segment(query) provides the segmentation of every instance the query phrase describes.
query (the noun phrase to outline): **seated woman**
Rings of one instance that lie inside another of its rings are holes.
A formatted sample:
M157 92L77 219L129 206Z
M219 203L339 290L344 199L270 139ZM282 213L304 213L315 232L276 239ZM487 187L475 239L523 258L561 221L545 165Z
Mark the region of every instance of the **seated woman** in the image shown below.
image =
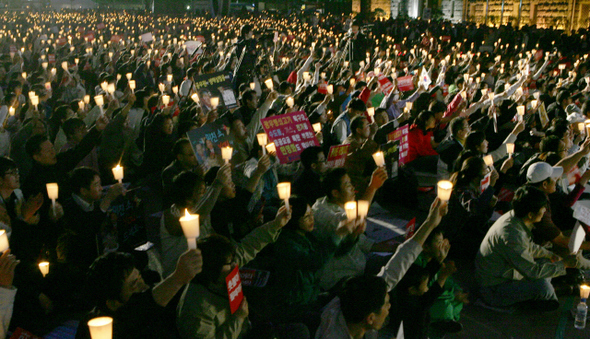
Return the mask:
M468 255L470 259L475 256L480 243L487 231L487 223L491 216L497 199L494 195L495 191L494 187L499 177L498 173L492 167L489 185L482 191L482 181L490 169L480 157L474 156L464 160L461 170L452 175L453 189L449 203L449 212L443 219L441 227L453 246L451 250L451 257L456 258L456 255Z
M319 239L313 232L314 228L314 218L312 209L303 197L294 196L289 199L289 203L292 208L292 215L291 219L284 228L277 241L273 246L276 259L276 266L273 273L274 277L274 282L271 288L270 308L273 321L284 322L302 322L307 324L312 334L319 323L320 309L323 305L318 298L320 293L319 280L317 273L334 253L343 237L350 233L349 224L344 224L338 228L333 236Z
M178 308L177 327L182 338L244 338L250 328L248 303L245 297L235 313L231 314L228 292L225 279L236 266L242 267L254 258L260 250L277 239L281 229L292 218L290 213L283 205L279 210L274 220L259 227L243 238L242 242L236 246L223 236L217 235L212 235L201 240L198 245L203 257L203 271L196 276L183 293Z
M437 170L438 154L435 149L439 145L433 141L433 133L432 129L436 126L436 121L434 113L430 111L422 111L418 116L410 128L408 135L408 146L409 146L406 165L418 171L418 169L432 173L436 173Z

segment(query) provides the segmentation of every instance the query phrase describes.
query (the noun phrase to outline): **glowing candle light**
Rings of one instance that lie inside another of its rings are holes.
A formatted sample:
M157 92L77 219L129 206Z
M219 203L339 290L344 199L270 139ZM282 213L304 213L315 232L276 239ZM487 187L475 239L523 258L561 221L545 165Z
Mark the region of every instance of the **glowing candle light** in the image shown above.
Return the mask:
M52 207L54 210L54 214L55 212L55 208L57 197L58 199L59 188L57 183L47 183L46 186L48 197L52 202Z
M357 218L357 202L355 201L348 201L350 202L346 202L344 206L346 212L347 218L347 219L349 222Z
M112 169L113 175L115 180L117 180L121 184L124 177L124 168L118 164L117 165L117 166L113 168Z
M385 164L384 156L383 152L379 151L380 152L377 152L372 155L375 162L378 167L382 167L386 165Z
M437 195L438 193L438 198L443 201L449 201L452 192L453 186L452 182L446 180L442 180L437 183L438 190Z
M196 239L199 237L200 233L199 214L190 214L186 208L185 210L185 215L180 218L179 221L183 230L184 236L186 237L189 249L197 249L196 243Z
M45 262L40 262L38 265L39 269L44 277L49 273L49 262L43 261Z
M225 147L222 147L221 150L222 159L224 160L226 164L231 160L233 152L233 148L229 146Z
M113 318L109 317L98 317L92 319L88 322L88 326L91 338L94 339L112 339L112 332Z
M5 230L0 230L0 253L2 253L9 249L9 242L7 234Z
M212 97L210 100L212 108L212 109L216 109L218 107L219 103L219 97Z
M283 200L284 200L287 210L289 210L289 200L291 193L291 183L289 182L284 182L277 184L277 187L279 198Z
M358 215L361 219L361 220L365 219L368 214L368 211L370 206L369 201L365 200L359 200L357 203L357 209Z
M292 108L294 105L294 99L293 97L289 97L286 99L286 103L289 108Z

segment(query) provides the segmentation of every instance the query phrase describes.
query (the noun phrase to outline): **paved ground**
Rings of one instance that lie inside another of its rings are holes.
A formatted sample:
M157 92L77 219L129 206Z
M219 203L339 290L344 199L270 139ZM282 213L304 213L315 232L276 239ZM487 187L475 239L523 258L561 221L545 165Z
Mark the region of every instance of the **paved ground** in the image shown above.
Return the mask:
M474 300L463 308L461 322L465 328L461 333L445 336L452 339L461 338L501 339L508 338L521 339L550 339L590 338L590 324L583 330L574 329L574 321L570 311L579 301L579 296L562 296L560 300L561 307L556 311L544 313L516 311L512 313L504 313L488 309L478 305ZM374 204L371 209L367 232L369 236L381 240L390 239L394 237L400 238L404 232L403 227L412 216L417 216L417 228L426 216L430 203L434 197L434 193L420 195L420 204L416 210L409 210L387 211ZM476 287L473 277L473 269L465 267L455 274L455 278L466 290L474 291ZM395 338L397 330L385 329L380 333L380 338L385 339Z

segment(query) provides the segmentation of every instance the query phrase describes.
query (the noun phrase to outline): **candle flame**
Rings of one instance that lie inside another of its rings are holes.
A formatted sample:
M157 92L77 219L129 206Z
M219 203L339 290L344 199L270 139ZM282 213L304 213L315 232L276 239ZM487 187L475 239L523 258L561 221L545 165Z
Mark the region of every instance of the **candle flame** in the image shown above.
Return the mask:
M187 208L186 210L185 208L185 217L190 217L190 215Z

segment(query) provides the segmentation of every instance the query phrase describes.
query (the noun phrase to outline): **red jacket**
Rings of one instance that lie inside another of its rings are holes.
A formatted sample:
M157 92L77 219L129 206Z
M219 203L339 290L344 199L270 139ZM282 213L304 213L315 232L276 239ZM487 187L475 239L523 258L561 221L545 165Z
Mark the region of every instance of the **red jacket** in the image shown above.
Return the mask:
M433 136L433 131L428 131L425 135L422 130L413 125L408 134L408 148L407 163L408 163L422 156L438 155L438 153L432 148L431 139Z

